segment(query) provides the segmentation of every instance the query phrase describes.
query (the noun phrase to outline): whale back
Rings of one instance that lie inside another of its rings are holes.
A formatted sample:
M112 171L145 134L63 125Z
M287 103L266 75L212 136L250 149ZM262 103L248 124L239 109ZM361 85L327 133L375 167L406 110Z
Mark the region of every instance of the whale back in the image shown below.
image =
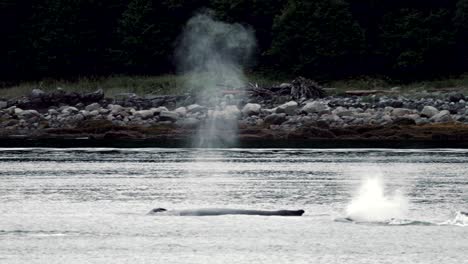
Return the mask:
M235 209L223 208L206 208L204 209L195 209L178 211L179 215L184 216L208 216L231 215L250 215L271 216L301 216L306 211L302 210L280 210L276 211L256 210Z
M178 210L174 210L168 211L164 208L153 208L148 214L161 214L168 215L165 213L169 213L170 215L189 216L208 216L231 215L249 215L272 216L302 216L305 211L303 210L280 210L276 211L254 210L237 209L219 208L206 208L198 209Z
M151 210L148 214L155 214L164 212L168 211L164 208L155 208Z
M303 210L281 210L277 212L280 214L278 215L287 216L301 216L306 212Z

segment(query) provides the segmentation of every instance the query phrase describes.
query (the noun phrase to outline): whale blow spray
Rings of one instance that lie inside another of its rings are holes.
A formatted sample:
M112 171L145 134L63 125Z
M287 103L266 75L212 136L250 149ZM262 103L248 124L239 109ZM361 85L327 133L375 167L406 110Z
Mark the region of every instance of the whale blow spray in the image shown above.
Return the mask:
M197 14L188 21L181 35L175 53L178 71L187 77L185 85L199 92L205 91L211 95L221 88L240 88L245 86L247 82L243 69L251 60L252 54L256 46L256 42L253 30L236 23L230 24L220 21L215 20L208 10L203 13Z
M346 212L348 217L356 221L376 222L389 220L393 218L402 218L405 216L408 206L408 201L400 191L396 191L390 195L385 195L384 185L381 174L376 176L369 176L364 179L360 187L357 195L353 199L347 207Z
M227 147L235 145L237 137L237 124L240 112L235 101L221 97L221 90L237 89L246 87L247 81L243 68L248 65L256 46L254 31L239 24L230 24L215 20L208 10L193 17L188 21L180 38L175 53L178 69L185 77L185 84L188 89L194 91L198 101L211 108L206 114L206 120L201 125L196 137L194 147Z

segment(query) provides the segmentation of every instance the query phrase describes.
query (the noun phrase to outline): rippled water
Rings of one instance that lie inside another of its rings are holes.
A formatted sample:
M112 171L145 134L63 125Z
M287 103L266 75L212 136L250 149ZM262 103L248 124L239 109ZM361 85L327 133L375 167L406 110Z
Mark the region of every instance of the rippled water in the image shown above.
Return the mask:
M468 228L453 223L456 211L468 211L468 150L399 150L335 149L331 150L261 149L202 150L188 149L0 149L0 263L466 263L468 248ZM398 190L408 199L408 210L403 219L394 219L385 223L358 223L344 220L347 206L356 194L363 180L376 174L383 175L386 195ZM223 216L205 217L151 216L145 214L154 207L182 209L204 207L219 207L261 209L305 209L304 217Z

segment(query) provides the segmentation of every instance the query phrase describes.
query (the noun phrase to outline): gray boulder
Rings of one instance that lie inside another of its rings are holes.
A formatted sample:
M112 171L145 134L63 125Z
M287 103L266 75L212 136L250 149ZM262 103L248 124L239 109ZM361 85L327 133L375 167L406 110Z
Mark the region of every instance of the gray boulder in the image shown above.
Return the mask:
M3 109L7 107L8 106L8 102L4 101L0 101L0 109Z
M28 118L38 116L40 116L40 113L38 111L34 110L22 110L24 111L20 111L22 112L17 115L23 118Z
M89 111L85 110L80 110L79 113L81 115L85 118L87 118L91 116Z
M393 121L390 115L386 114L385 114L378 120L380 124L388 124L392 122Z
M136 111L134 114L135 117L138 117L142 119L148 119L153 117L154 115L154 111L152 110L139 110L141 111Z
M260 112L261 106L262 105L253 103L249 103L245 105L242 110L242 114L245 116L258 115Z
M185 117L187 113L187 109L184 107L180 107L176 109L175 108L174 112L178 113L180 117Z
M437 114L430 118L430 120L434 122L439 123L451 122L452 120L452 118L449 111L447 110L442 110Z
M418 114L410 114L405 117L412 119L416 121L422 117Z
M13 109L15 115L17 115L17 116L21 114L23 111L21 108L17 108L17 107Z
M62 111L61 110L62 114L67 115L77 114L79 111L78 109L74 107L68 106L69 107L65 107Z
M391 112L395 109L394 108L390 106L387 106L383 109L384 113L388 114L393 113Z
M51 115L55 115L53 116L59 115L59 112L55 109L48 109L48 114Z
M353 116L353 111L340 106L338 107L332 111L332 113L340 117L347 116Z
M231 121L236 120L240 117L241 113L237 106L233 105L227 105L221 110L209 110L208 112L208 116L215 120L222 120L230 122Z
M98 110L94 110L94 111L89 112L89 116L91 116L95 117L99 115L99 111Z
M86 111L91 112L95 110L97 110L101 108L101 105L97 103L94 103L87 105L85 108Z
M432 106L424 106L424 107L421 112L421 116L427 117L430 118L438 114L439 113L438 109Z
M205 110L205 107L201 106L197 104L194 104L187 106L187 111L191 113L201 112L201 111Z
M280 114L272 114L265 117L264 122L264 123L269 124L275 125L279 125L286 121L286 114L282 113Z
M393 116L398 117L403 117L407 115L412 113L413 112L409 109L403 108L395 108L394 110L393 108L392 114Z
M39 98L43 96L44 94L45 96L45 92L40 89L33 89L31 92L30 97L33 98Z
M325 114L320 117L320 120L323 120L329 122L337 122L341 121L341 118L338 116L334 114Z
M117 114L124 110L125 109L121 106L116 104L110 104L106 107L110 110L111 114Z
M174 122L178 120L179 116L179 114L175 112L171 111L162 111L159 116L161 121L170 121Z
M313 101L306 104L302 109L303 112L310 113L318 113L329 110L329 107L327 103L317 101Z
M286 103L281 105L276 108L276 113L285 113L288 115L294 115L298 107L298 103L294 101L290 101Z
M35 110L23 110L18 116L18 118L22 120L27 122L27 124L29 124L37 122L41 119L41 115Z
M98 110L95 110L101 115L108 115L110 112L110 110L102 108Z
M240 117L241 113L237 106L233 105L227 105L224 110L226 116L230 118L227 119L238 119Z
M149 109L155 113L153 114L159 114L164 111L169 111L168 108L167 108L163 106L155 108L153 108Z

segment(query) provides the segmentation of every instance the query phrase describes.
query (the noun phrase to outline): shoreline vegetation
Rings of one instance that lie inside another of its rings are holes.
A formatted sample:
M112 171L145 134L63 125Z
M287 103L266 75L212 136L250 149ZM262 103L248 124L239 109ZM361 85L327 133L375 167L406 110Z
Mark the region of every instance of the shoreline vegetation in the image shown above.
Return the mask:
M40 89L46 92L55 91L58 87L68 92L89 93L101 88L107 97L114 97L119 95L132 93L139 96L152 95L182 95L187 93L200 92L192 90L185 85L185 80L190 77L171 74L166 74L162 75L115 75L104 77L77 77L72 80L48 78L37 81L21 81L14 84L5 84L0 89L0 99L9 99L28 95L34 89ZM392 91L398 94L412 95L416 96L423 91L438 92L436 91L444 92L455 91L463 93L468 93L468 72L457 77L418 81L407 83L402 83L384 78L365 76L347 79L323 82L321 84L327 91L329 95L345 95L346 91L361 90L375 90L384 92L388 92ZM288 81L287 77L280 78L276 76L253 73L247 75L247 82L261 86L279 85Z

